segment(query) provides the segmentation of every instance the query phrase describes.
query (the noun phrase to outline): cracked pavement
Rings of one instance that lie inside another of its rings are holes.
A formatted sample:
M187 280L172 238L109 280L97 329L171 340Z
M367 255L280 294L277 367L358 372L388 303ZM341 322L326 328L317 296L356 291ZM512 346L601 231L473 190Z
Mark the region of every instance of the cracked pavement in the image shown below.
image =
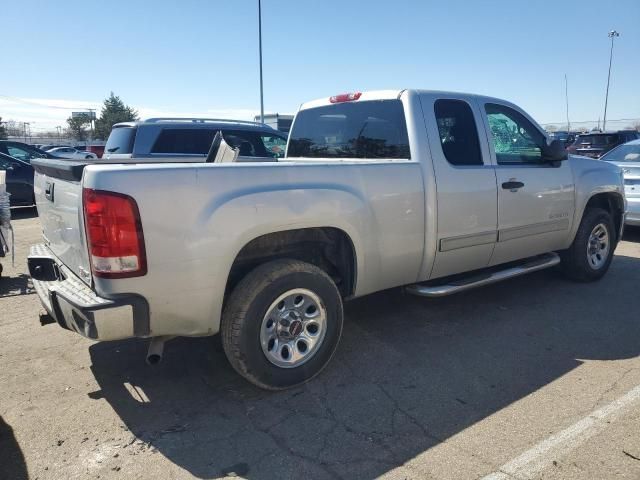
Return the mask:
M177 339L167 343L163 364L152 368L145 365L146 341L95 343L53 325L41 327L38 322L39 303L28 282L25 259L29 245L40 241L38 223L32 210L15 212L14 226L18 245L15 269L3 258L5 270L0 286L0 478L68 479L73 478L200 478L239 477L251 479L292 478L325 479L470 479L483 477L547 437L571 425L640 384L640 295L640 229L629 229L605 280L592 284L570 283L551 270L446 298L429 300L405 295L397 288L346 303L344 336L332 363L319 377L303 387L280 393L262 392L237 376L226 361L218 338ZM640 408L636 405L597 434L558 458L549 458L549 466L532 479L640 478Z

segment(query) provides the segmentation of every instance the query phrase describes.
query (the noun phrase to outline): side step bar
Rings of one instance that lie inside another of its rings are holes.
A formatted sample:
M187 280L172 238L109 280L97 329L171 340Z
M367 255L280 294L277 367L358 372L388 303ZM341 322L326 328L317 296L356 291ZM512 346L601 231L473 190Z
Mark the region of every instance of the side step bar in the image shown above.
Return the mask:
M560 257L555 253L550 253L531 258L519 265L492 272L482 273L452 281L445 284L437 285L414 284L406 287L406 292L417 295L428 297L439 297L449 295L482 286L490 284L536 271L552 267L560 263Z

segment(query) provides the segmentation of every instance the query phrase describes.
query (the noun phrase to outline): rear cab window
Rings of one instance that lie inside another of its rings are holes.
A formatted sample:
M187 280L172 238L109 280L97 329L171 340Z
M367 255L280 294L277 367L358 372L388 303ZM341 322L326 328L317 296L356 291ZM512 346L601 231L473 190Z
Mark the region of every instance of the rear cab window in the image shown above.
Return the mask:
M290 136L287 157L297 157L335 159L353 158L358 159L410 159L410 150L404 110L400 100L374 100L376 101L348 102L306 109L298 112Z
M137 128L129 126L124 126L122 127L114 127L111 132L105 146L105 153L110 154L131 154L133 151L133 147Z

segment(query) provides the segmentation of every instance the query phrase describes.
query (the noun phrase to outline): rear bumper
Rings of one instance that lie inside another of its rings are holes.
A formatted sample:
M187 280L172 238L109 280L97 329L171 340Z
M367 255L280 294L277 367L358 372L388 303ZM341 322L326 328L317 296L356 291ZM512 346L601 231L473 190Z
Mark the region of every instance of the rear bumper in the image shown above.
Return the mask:
M147 300L137 294L119 294L110 298L104 298L99 296L64 265L60 263L47 246L40 244L31 247L28 263L34 287L45 310L63 327L95 340L114 340L126 338L149 336L149 310Z

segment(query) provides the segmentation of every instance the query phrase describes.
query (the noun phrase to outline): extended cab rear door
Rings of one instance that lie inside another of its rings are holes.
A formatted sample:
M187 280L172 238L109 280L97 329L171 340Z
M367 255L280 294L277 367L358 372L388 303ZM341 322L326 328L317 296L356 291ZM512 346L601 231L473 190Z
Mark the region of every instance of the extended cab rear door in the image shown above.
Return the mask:
M497 101L480 100L479 104L487 130L492 159L495 163L498 191L498 239L491 261L491 266L563 248L566 244L573 220L575 204L573 175L569 161L546 163L542 161L541 146L548 141L541 130L522 112L511 105Z
M491 161L480 111L474 101L463 96L450 96L427 92L419 94L425 119L436 181L437 197L437 244L434 264L430 277L435 278L486 267L490 260L497 237L496 175Z

